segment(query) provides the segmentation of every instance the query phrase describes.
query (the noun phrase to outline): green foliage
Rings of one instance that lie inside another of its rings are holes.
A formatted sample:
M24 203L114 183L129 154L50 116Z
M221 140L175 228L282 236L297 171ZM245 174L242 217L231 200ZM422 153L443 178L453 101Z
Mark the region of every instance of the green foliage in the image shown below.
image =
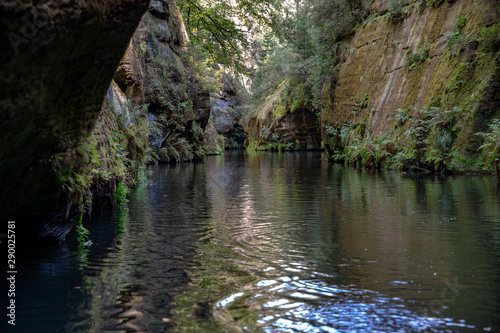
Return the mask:
M441 106L441 96L439 96L435 98L429 105L431 107L435 107L440 108Z
M77 223L76 227L76 231L78 235L78 236L77 240L80 246L87 247L91 245L92 245L92 243L89 238L89 234L90 234L89 230L84 227L83 224L83 215L81 215Z
M203 2L194 0L178 1L180 9L184 12L186 26L192 43L195 48L199 47L204 49L213 58L213 62L225 63L236 66L241 66L243 60L237 43L246 43L243 33L236 25L234 21L227 18L233 16L234 10L229 4L222 2Z
M119 182L114 196L114 200L116 204L120 207L125 207L128 202L127 195L129 192L129 191L122 182Z
M345 124L340 131L331 126L325 127L326 138L329 158L338 162L344 161L350 164L372 168L394 168L418 170L433 170L437 172L443 172L455 167L455 161L460 157L457 151L452 148L456 137L456 130L457 118L461 111L456 108L448 110L433 106L429 106L418 112L415 109L413 118L407 109L398 109L394 117L397 121L399 126L404 126L404 137L407 141L407 145L401 145L401 138L390 133L377 139L373 139L366 117L353 129L350 124ZM398 137L398 141L393 140ZM386 136L393 137L388 139Z
M377 141L372 138L368 131L363 141L362 136L358 132L351 144L344 150L344 155L341 159L347 161L352 164L363 166L370 169L385 167L390 159L395 153L396 149L394 143L390 140L383 140Z
M339 133L337 129L332 126L327 125L325 128L325 133L330 137L334 137L338 135Z
M320 111L321 105L321 92L326 78L331 76L338 72L339 60L338 58L341 40L349 36L355 27L368 14L369 2L358 0L354 1L340 0L331 1L327 0L307 1L296 1L296 7L293 12L285 7L285 16L282 26L282 33L277 36L269 32L261 37L262 41L262 48L260 52L259 68L253 81L254 103L258 105L265 101L266 97L272 94L287 77L290 83L289 95L291 103L291 111L302 106L308 106Z
M395 111L397 111L396 115L394 116L396 119L398 123L398 125L402 126L403 125L411 118L409 114L407 109L401 109L399 108Z
M411 127L405 133L407 137L411 139L412 144L411 151L413 152L414 164L421 168L430 168L436 171L444 171L449 168L450 159L453 155L451 149L455 139L455 131L453 127L457 121L457 116L460 110L456 108L449 110L443 110L438 107L431 107L423 109L420 118L413 119Z
M426 0L420 0L418 4L419 14L423 14L423 13L425 10L428 4Z
M298 98L293 104L291 108L291 111L292 113L298 109L305 106L307 104L305 96L301 96L303 97Z
M210 54L200 47L190 47L185 52L185 56L189 61L191 68L201 85L211 94L219 92L223 86L223 79L224 69L213 65L214 59ZM172 103L170 106L171 112L175 107Z
M403 9L407 4L407 1L401 0L389 0L388 5L389 14L390 20L392 23L397 24L403 21L405 17L405 15Z
M408 151L401 151L394 155L392 158L391 164L394 168L402 170L408 170L414 163L413 155L410 151L406 150Z
M368 93L366 93L363 100L360 104L360 107L364 109L364 108L368 107L369 103L369 97Z
M93 183L95 167L101 164L101 159L96 148L95 137L92 136L88 139L81 142L73 149L63 154L59 154L53 157L53 167L59 175L59 179L63 190L68 196L68 206L75 205L83 213L86 207L91 204L91 196L89 189Z
M408 68L408 70L411 70L420 64L428 60L429 58L430 50L430 46L428 45L424 45L424 46L418 49L417 52L413 53L412 52L410 48L407 53L406 65Z
M81 215L78 220L77 225L76 223L77 241L78 245L76 253L76 259L78 263L78 270L82 270L88 266L88 248L92 245L92 241L89 238L90 231L84 227L82 222L83 218L83 215Z
M205 155L205 151L197 149L198 145L195 141L191 145L189 142L181 133L177 132L170 131L164 139L160 148L156 148L154 152L155 158L160 161L165 162L173 162L178 163L183 161L192 160L196 157L200 157Z
M479 151L483 152L483 165L485 170L490 171L494 168L497 174L500 174L500 119L494 119L488 126L491 132L480 132L476 134L483 139L483 144L479 147Z
M176 2L183 13L185 24L193 46L204 50L209 57L211 63L220 63L228 65L241 72L245 72L245 63L248 59L241 50L247 49L249 45L245 27L252 25L269 26L279 31L279 16L275 13L280 13L281 1L267 1L261 0L257 1L237 0L232 2L220 1L182 0ZM237 18L242 24L237 24L232 18Z
M276 106L273 111L273 118L275 118L280 115L285 115L287 111L287 105L285 104L281 104L277 106Z
M455 31L445 36L449 39L448 48L450 52L453 56L458 56L462 55L467 50L469 54L469 58L473 56L477 43L476 36L473 35L469 36L464 33L464 29L467 23L467 18L463 16L458 19L456 24Z
M356 131L362 136L364 135L367 128L367 126L366 122L367 118L363 118L361 122L360 122L356 128Z
M464 28L465 28L467 22L466 17L462 16L457 21L456 27L456 31L459 33L462 33Z
M492 52L500 50L500 24L498 22L488 27L484 27L480 28L479 33L480 51L485 52Z
M447 88L451 91L456 90L458 90L463 87L466 82L468 77L470 76L474 69L474 63L468 62L464 63L461 63L458 67L455 73L455 77L454 79L450 84L449 88Z
M443 4L445 0L430 0L430 2L432 6L432 7L437 8Z
M105 104L93 135L81 142L68 152L53 157L53 166L58 173L62 188L68 194L68 207L75 206L83 213L86 209L90 210L92 202L91 192L109 195L113 195L117 188L118 183L133 185L143 181L146 176L145 169L145 164L151 160L149 144L150 124L146 117L147 111L147 106L132 107L130 101L126 107L126 112L118 113L112 108L112 104Z
M280 85L286 81L292 71L292 66L299 61L289 45L281 41L270 32L269 32L264 35L261 50L262 54L258 70L255 74L252 85L253 97L253 103L260 106Z

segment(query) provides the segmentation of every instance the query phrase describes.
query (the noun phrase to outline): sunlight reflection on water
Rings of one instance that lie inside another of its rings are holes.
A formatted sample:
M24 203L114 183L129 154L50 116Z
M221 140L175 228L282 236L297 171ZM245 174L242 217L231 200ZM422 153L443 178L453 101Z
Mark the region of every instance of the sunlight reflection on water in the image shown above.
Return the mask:
M277 284L278 280L263 280L254 285L260 289L254 290L255 294L251 299L249 306L259 306L276 311L270 315L268 310L257 322L265 332L302 332L306 333L335 332L358 332L362 331L379 332L385 332L389 330L393 332L449 332L450 328L465 328L474 329L474 325L468 325L463 321L455 321L450 318L438 318L421 314L411 311L402 303L400 298L386 296L374 291L358 289L351 286L329 286L322 282L301 280L295 281L288 277L279 278L287 282L266 290L262 289ZM232 295L217 303L217 308L224 308L230 305L236 298L244 296L243 291ZM263 304L261 298L266 300Z

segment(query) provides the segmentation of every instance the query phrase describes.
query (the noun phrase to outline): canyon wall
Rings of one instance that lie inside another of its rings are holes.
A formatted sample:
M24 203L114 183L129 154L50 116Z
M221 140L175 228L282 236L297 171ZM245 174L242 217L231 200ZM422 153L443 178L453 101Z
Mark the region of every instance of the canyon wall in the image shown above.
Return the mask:
M39 2L17 0L0 3L1 28L2 34L0 41L0 78L2 85L0 93L0 183L2 188L0 194L0 219L4 224L9 220L17 221L17 230L30 240L44 238L58 239L64 237L77 214L75 207L64 190L60 175L54 164L59 154L70 154L81 140L90 135L96 123L108 86L142 16L149 6L149 0L111 0L103 2L87 1L74 2L62 0ZM18 247L24 246L23 241L20 237Z
M248 149L263 150L307 150L320 149L321 145L321 139L317 114L313 108L302 100L295 101L289 95L288 87L289 83L287 80L256 110L248 115L245 124L245 130L248 134L246 145Z
M360 162L368 166L394 166L406 168L412 166L427 169L462 171L489 169L488 165L495 162L486 157L478 159L483 138L476 133L483 131L487 132L490 121L500 117L500 45L499 10L497 1L456 0L450 1L414 2L400 8L388 6L387 1L376 1L372 6L372 14L357 29L352 38L344 42L340 56L341 63L339 71L329 78L323 89L321 125L324 144L333 159Z
M19 233L19 250L40 242L62 240L84 212L91 213L94 202L120 204L125 198L127 189L146 180L146 165L154 161L179 162L201 158L222 149L215 126L209 121L211 110L210 97L193 60L182 16L174 0L110 1L100 5L90 2L71 4L65 0L36 5L20 1L0 4L3 28L0 76L4 82L1 91L1 125L0 174L2 187L0 201L2 221L16 220Z

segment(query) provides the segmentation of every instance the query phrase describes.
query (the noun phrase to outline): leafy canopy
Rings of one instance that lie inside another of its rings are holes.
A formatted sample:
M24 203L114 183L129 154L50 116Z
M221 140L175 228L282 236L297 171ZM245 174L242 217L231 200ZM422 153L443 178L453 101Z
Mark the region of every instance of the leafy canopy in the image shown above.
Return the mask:
M321 101L321 91L326 78L334 73L339 64L338 53L340 42L351 34L355 26L366 16L370 1L366 0L295 0L282 10L283 14L280 35L264 36L260 54L259 69L255 77L253 86L255 103L259 104L281 84L285 78L289 79L291 91L289 95L291 100L304 100L312 107L319 110Z
M220 1L188 0L179 0L178 5L183 13L185 22L193 47L204 49L208 56L210 62L228 65L243 72L251 56L248 51L252 40L252 34L263 27L279 27L281 0L262 0L252 1L242 0Z

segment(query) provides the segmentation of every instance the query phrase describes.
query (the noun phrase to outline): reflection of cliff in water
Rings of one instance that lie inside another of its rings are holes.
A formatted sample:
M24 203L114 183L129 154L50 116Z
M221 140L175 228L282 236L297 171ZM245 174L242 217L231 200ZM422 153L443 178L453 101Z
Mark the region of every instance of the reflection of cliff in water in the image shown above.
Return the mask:
M161 332L172 324L167 321L171 314L170 304L175 296L179 295L190 279L187 272L195 254L193 244L197 239L199 233L196 221L202 219L201 213L210 210L201 193L191 195L194 184L200 180L200 175L192 170L198 168L198 164L188 164L181 168L176 168L178 174L166 176L165 171L170 167L166 166L158 171L153 179L154 188L141 188L136 190L130 201L128 210L117 212L115 216L116 234L113 251L96 264L97 275L92 274L92 268L84 273L87 277L88 283L85 287L90 297L78 312L80 318L76 320L76 325L95 331L108 330L116 330Z
M89 249L86 269L78 270L76 235L71 234L66 243L24 261L19 282L19 314L26 331L53 331L64 327L71 331L138 331L161 332L167 329L184 332L217 333L233 327L245 327L251 332L293 329L300 332L322 329L380 331L405 329L409 331L435 332L456 329L480 330L494 326L499 303L498 291L500 230L498 226L500 211L498 185L489 177L434 177L403 175L398 172L368 172L330 164L318 153L294 153L278 154L235 151L198 163L152 167L151 185L134 190L129 197L128 209L96 215L87 224L93 244Z

